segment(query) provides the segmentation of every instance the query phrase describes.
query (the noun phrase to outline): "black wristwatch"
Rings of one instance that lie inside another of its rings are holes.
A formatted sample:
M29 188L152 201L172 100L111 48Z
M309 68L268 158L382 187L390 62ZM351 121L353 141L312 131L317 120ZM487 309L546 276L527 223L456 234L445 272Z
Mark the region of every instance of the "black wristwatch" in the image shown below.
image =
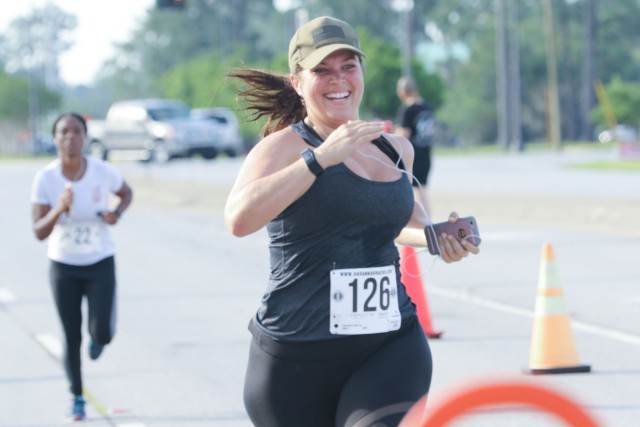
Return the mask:
M121 216L122 215L122 211L118 208L116 208L113 212L114 215L119 219Z
M317 177L321 175L324 171L324 169L318 162L312 149L307 148L300 153L302 157L306 163L311 172Z

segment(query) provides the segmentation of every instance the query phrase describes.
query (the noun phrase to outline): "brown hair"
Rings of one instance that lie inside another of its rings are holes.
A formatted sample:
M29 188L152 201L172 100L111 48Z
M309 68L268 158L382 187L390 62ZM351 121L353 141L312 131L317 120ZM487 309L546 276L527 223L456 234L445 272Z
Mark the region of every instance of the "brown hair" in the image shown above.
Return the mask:
M258 69L241 69L229 72L228 77L237 78L248 86L248 88L238 90L238 97L248 104L241 109L251 111L250 120L254 121L266 116L267 120L261 131L261 137L265 137L270 134L282 129L305 118L306 114L306 109L300 97L291 84L288 76Z

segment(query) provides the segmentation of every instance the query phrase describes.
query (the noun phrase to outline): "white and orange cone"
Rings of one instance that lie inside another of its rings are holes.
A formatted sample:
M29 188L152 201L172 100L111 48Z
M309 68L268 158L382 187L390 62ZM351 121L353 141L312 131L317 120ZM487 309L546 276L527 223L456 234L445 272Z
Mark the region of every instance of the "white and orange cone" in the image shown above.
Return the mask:
M529 367L526 371L532 374L549 374L590 372L591 366L580 364L572 332L563 291L560 282L551 244L547 243L543 245L532 334Z

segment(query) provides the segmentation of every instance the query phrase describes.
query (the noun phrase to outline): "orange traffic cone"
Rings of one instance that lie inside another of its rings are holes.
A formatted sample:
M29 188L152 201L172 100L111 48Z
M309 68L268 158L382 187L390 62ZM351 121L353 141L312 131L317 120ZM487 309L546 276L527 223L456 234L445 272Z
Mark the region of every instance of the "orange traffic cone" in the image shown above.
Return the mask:
M552 374L589 372L592 368L588 365L580 365L567 312L563 291L559 280L552 247L549 243L543 245L532 333L530 359L528 373L535 374Z
M426 336L430 338L439 338L443 332L433 330L428 304L422 281L419 267L416 256L415 251L412 247L404 246L400 246L402 281L411 299L416 306L418 317Z

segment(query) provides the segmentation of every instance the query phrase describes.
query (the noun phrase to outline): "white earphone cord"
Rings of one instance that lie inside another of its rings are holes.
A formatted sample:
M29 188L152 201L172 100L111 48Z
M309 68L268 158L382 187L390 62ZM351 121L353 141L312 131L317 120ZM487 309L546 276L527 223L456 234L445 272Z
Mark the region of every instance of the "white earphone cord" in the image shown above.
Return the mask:
M396 143L399 149L399 156L393 168L381 160L374 156L364 153L359 150L355 150L359 153L365 157L373 159L381 164L386 167L397 170L402 173L409 175L407 171L400 168L399 164L402 158L403 150L401 144L397 144L395 140L391 140L393 141L388 141L392 144ZM427 213L425 208L421 205L419 201L415 200L415 202L420 208L425 215L427 217L431 220L431 216ZM422 187L415 175L411 174L412 181L416 182L416 183L422 192ZM468 235L463 238L463 240L476 238L479 240L481 236L473 235ZM442 252L440 247L439 242L436 235L435 242L438 250L438 254ZM435 230L433 227L433 223L429 224L429 226L435 236ZM429 269L429 272L437 259L441 257L440 254L434 261ZM407 272L409 276L418 277L420 276L414 276ZM423 250L418 252L426 250L426 249Z

